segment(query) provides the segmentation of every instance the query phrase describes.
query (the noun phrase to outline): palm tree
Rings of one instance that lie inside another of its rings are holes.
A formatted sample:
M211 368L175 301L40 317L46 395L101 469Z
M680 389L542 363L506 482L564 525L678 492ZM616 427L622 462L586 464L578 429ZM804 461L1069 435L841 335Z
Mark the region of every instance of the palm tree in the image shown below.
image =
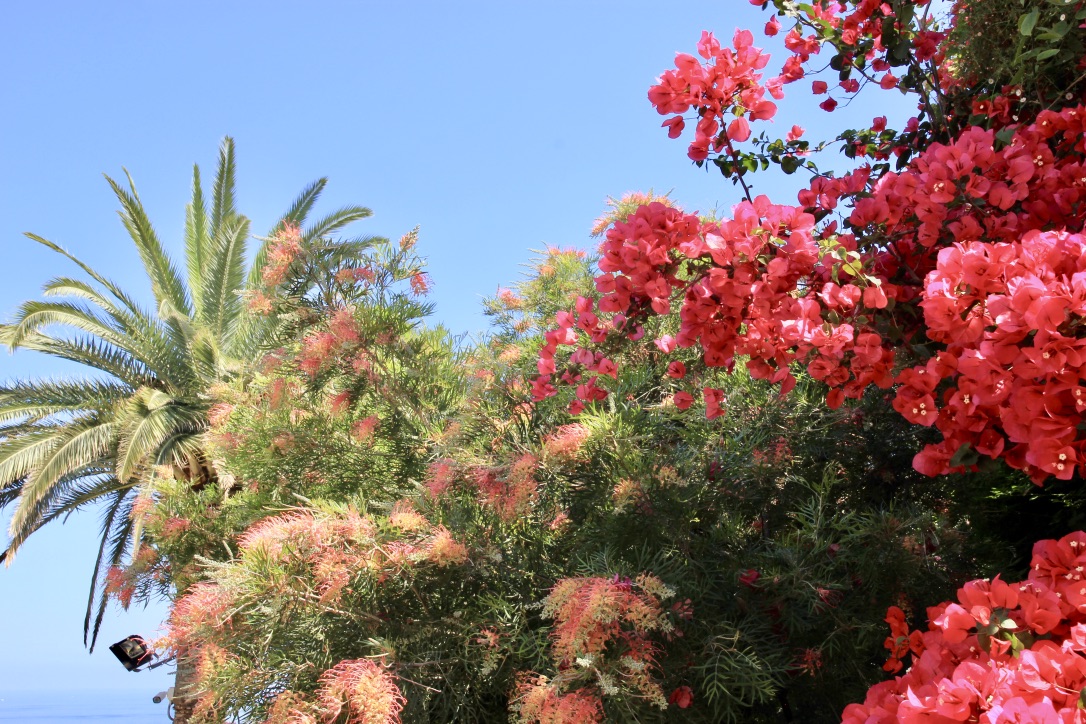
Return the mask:
M104 506L100 545L92 576L83 636L92 651L107 603L102 584L109 567L118 565L138 542L139 530L129 511L155 465L171 465L196 487L215 479L215 471L203 453L202 439L215 386L243 373L275 331L276 318L245 313L243 292L259 289L270 243L285 226L302 227L327 182L323 178L306 187L259 248L247 272L245 255L250 221L236 211L234 144L228 136L222 143L209 208L205 198L198 167L194 167L191 203L187 209L184 238L187 278L183 278L163 248L126 170L127 187L105 176L120 203L119 215L139 254L151 283L155 309L149 312L120 287L53 242L31 233L26 235L75 263L90 280L57 276L43 287L47 300L24 302L11 322L0 326L0 341L11 349L32 350L85 365L97 373L94 377L43 381L23 380L0 386L0 510L13 505L8 544L0 558L9 562L28 537L47 524L81 508L100 503ZM352 222L371 215L367 208L349 205L301 229L301 245L316 244Z

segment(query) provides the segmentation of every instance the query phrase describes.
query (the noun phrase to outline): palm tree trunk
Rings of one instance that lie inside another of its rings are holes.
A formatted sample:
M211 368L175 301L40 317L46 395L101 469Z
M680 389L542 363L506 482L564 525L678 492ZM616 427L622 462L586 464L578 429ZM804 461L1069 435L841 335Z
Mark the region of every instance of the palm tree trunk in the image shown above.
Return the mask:
M174 687L174 696L172 702L174 711L173 724L188 724L193 715L197 698L193 693L196 677L195 661L188 655L179 653Z

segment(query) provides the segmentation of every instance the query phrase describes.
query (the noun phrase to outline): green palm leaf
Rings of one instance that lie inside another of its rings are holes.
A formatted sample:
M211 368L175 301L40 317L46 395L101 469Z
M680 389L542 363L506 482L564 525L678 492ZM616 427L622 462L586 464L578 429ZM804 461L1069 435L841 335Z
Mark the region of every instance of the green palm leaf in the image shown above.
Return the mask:
M222 229L236 214L235 205L235 170L234 147L233 139L226 136L220 146L218 167L214 187L212 204L211 225L209 231L211 238L218 236Z
M194 487L215 479L203 447L214 389L246 373L263 354L262 341L273 339L277 319L246 314L241 294L259 287L269 247L265 240L249 269L244 266L250 222L236 210L234 141L227 136L220 145L217 170L209 198L205 199L198 165L193 168L192 195L184 216L185 276L179 274L156 233L127 170L125 186L105 176L120 205L119 216L140 257L151 285L154 303L149 312L119 286L52 241L28 232L27 237L76 264L88 279L57 276L44 285L46 299L24 302L9 323L0 324L0 344L75 362L100 374L86 379L14 381L0 386L0 510L13 507L7 547L0 554L8 564L28 537L47 524L89 506L103 504L102 532L85 619L85 640L93 648L108 603L102 589L106 570L134 552L140 530L129 517L132 501L155 464L174 464L191 476ZM355 255L365 241L331 242L326 238L371 213L363 207L347 206L324 217L303 232L304 240L333 255ZM304 225L328 182L321 178L302 190L272 231L272 236L286 224Z
M127 191L108 175L104 176L121 203L122 208L119 214L125 227L136 245L151 283L153 293L157 303L167 302L180 311L188 313L190 309L187 293L184 284L162 246L137 194L134 184L126 171L131 191Z
M119 566L129 545L132 521L130 517L131 505L126 499L131 493L131 488L110 493L106 498L107 503L101 525L101 540L92 575L84 624L84 643L93 652L108 603L108 597L104 594L105 582L105 573L110 567Z
M214 240L214 255L205 280L202 321L220 347L224 346L242 311L242 302L239 293L245 278L244 257L247 238L249 234L249 221L243 217L237 217L232 219L221 228Z
M204 267L208 262L209 251L207 207L203 197L199 166L193 165L192 199L186 210L185 237L187 270L192 299L195 311L199 315L202 307Z

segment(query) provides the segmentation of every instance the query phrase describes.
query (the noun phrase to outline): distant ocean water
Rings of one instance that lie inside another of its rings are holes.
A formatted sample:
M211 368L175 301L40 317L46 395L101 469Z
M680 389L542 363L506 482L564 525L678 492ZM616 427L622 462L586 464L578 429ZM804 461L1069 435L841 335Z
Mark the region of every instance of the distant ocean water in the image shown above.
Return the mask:
M169 724L166 702L154 704L151 697L158 691L130 690L73 692L69 691L0 692L0 722L7 724L21 723L32 724L73 724L93 722L127 724Z

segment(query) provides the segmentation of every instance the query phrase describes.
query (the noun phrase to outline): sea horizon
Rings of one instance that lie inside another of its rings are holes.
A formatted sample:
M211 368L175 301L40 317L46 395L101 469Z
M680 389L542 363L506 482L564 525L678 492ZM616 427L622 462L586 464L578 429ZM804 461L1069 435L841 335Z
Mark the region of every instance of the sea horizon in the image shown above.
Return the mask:
M152 699L158 690L138 688L128 688L108 690L71 688L51 689L44 687L38 689L0 690L0 722L25 722L29 724L74 724L78 722L106 722L122 724L169 722L166 701L156 705Z

